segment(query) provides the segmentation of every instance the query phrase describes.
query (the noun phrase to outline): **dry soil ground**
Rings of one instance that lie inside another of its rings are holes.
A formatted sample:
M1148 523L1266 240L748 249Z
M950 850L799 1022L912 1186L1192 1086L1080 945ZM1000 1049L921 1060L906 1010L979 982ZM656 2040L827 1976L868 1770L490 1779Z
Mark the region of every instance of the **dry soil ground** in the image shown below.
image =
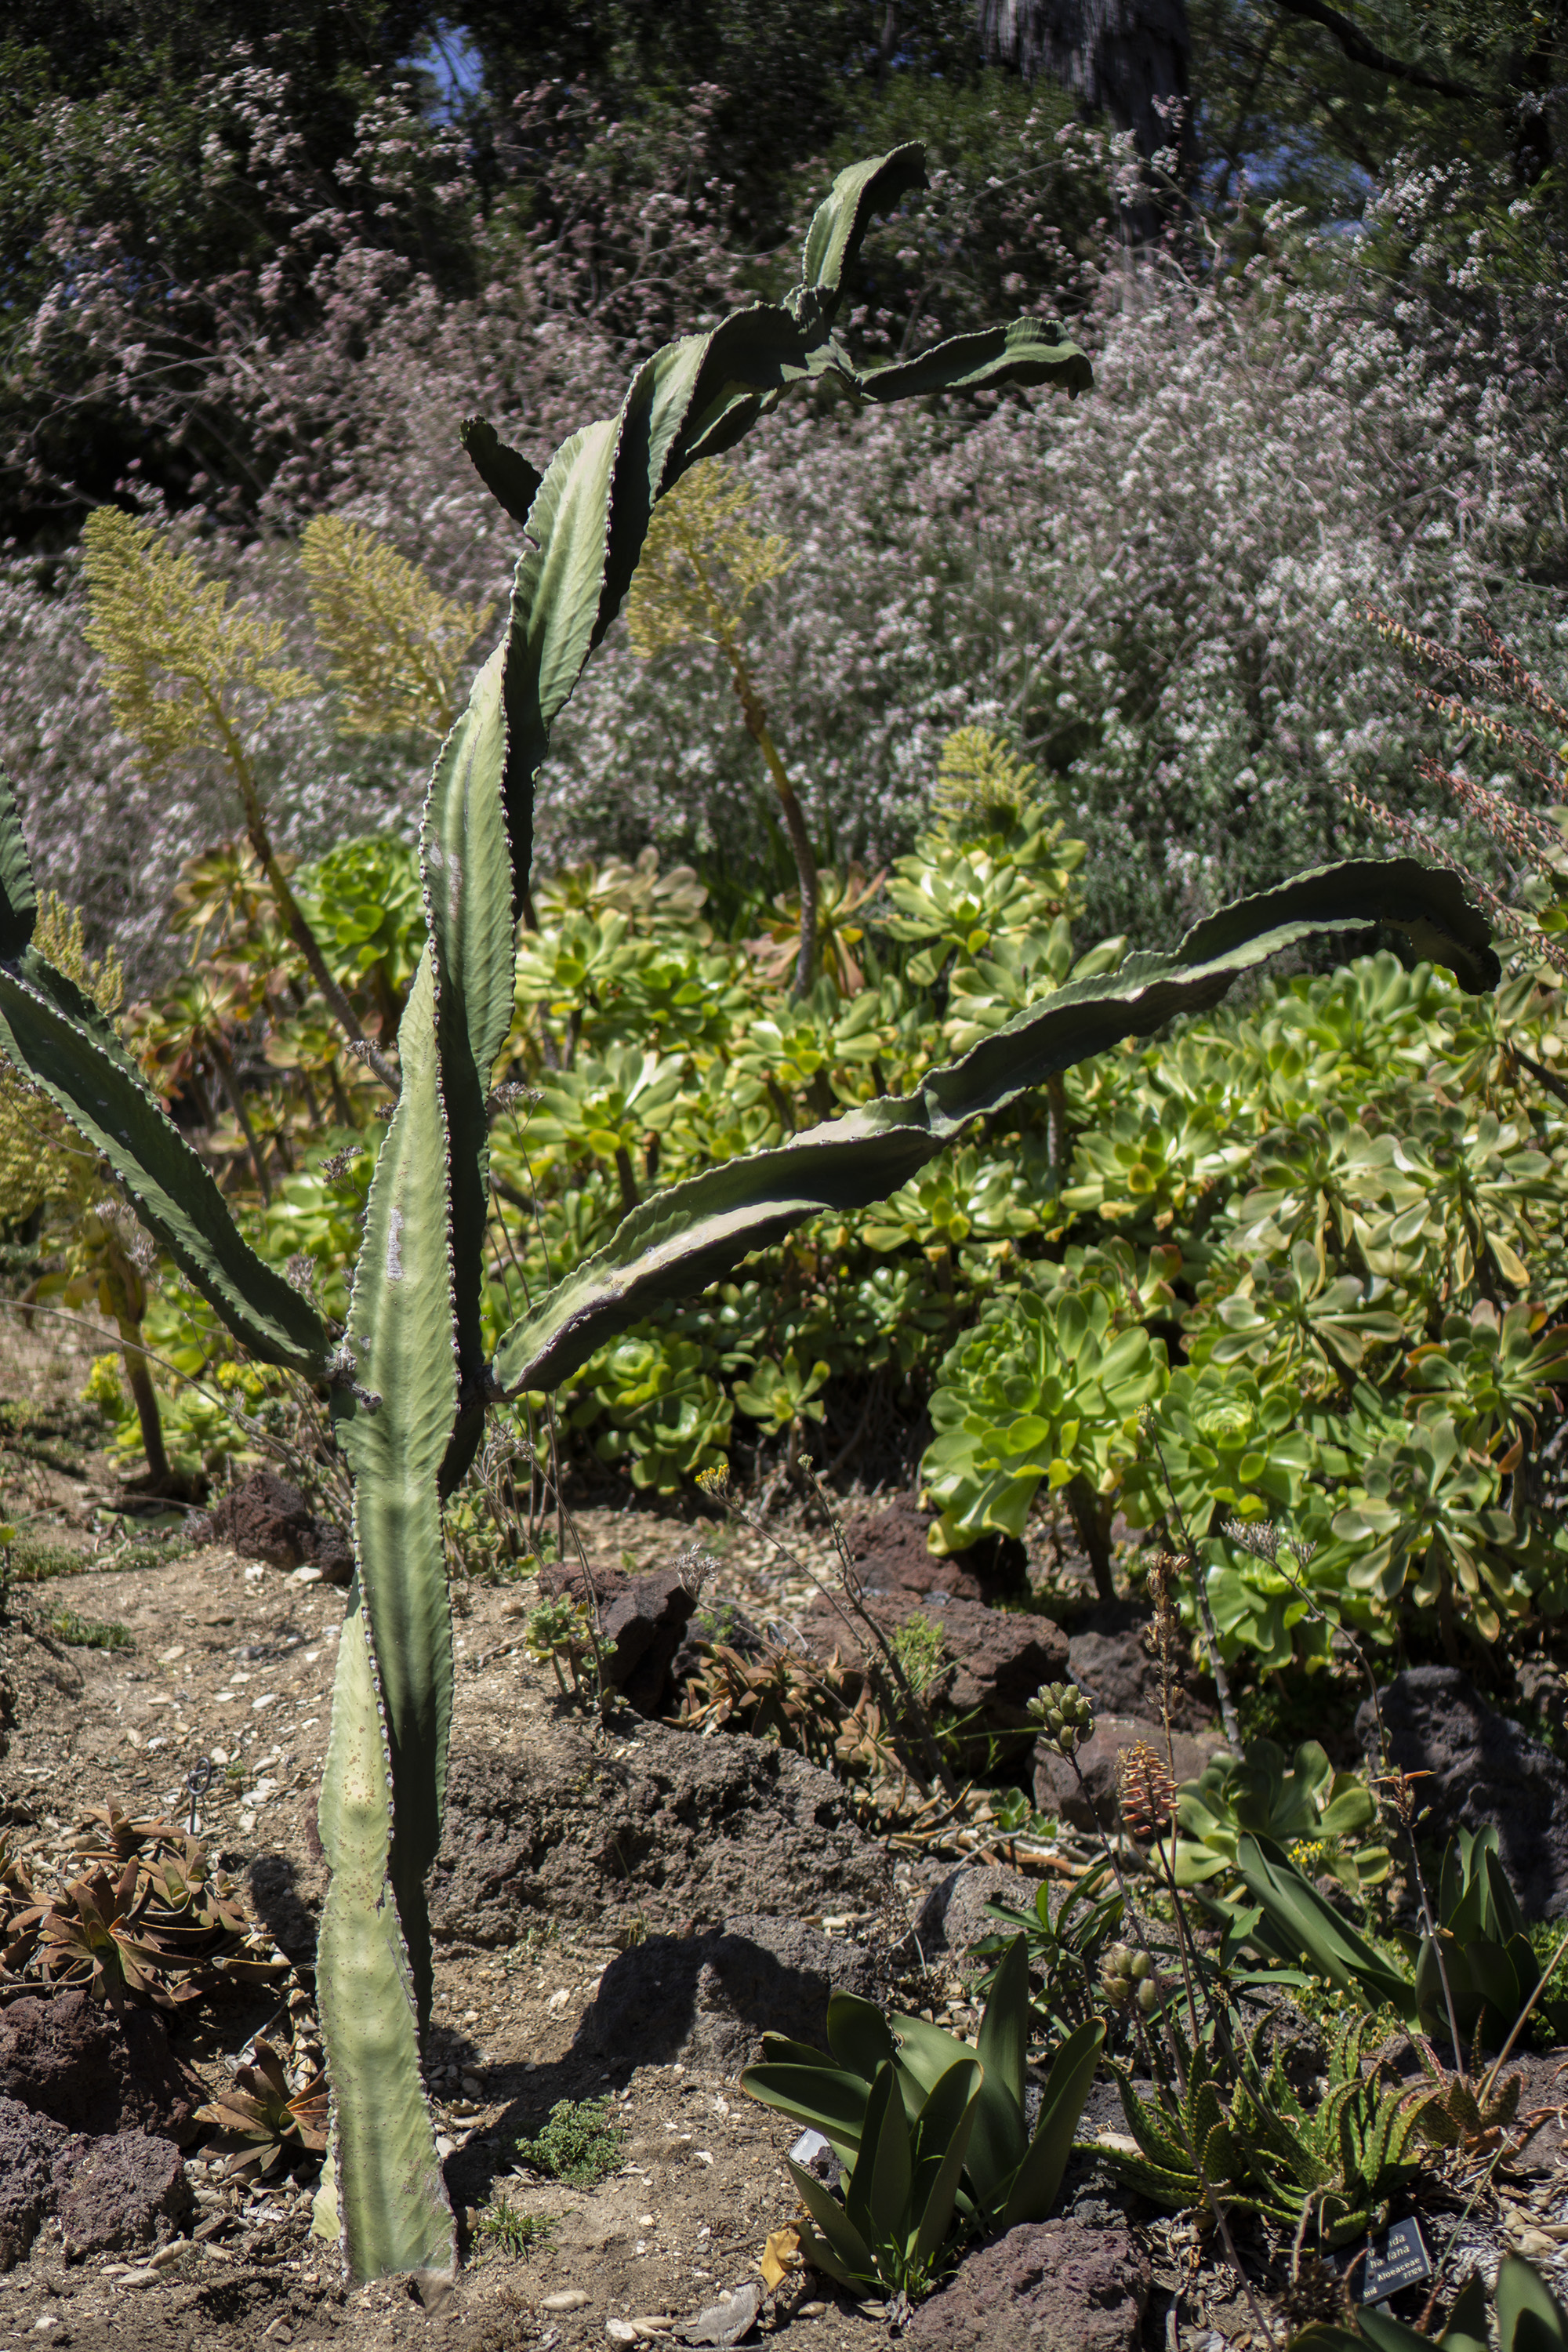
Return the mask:
M50 2231L0 2284L0 2345L121 2345L126 2352L245 2352L263 2345L537 2347L546 2352L606 2344L606 2321L654 2320L654 2342L755 2273L764 2240L795 2210L783 2155L795 2135L738 2089L735 2057L702 2058L703 2017L634 2005L605 2021L600 1981L640 1939L685 1938L736 1914L782 1915L887 1954L904 1934L935 1872L865 1837L836 1784L763 1743L687 1734L622 1713L603 1731L586 1722L521 1648L527 1588L467 1586L461 1591L450 1827L433 1884L437 1994L429 2071L466 2257L455 2285L426 2301L413 2281L346 2289L334 2250L310 2235L310 2192L229 2189L196 2147L188 2164L208 2231L154 2270L101 2258L69 2263ZM132 1568L85 1559L82 1571L20 1591L0 1649L15 1711L0 1773L0 1834L47 1879L82 1811L114 1798L133 1811L183 1810L192 1768L216 1768L199 1809L203 1832L290 1958L308 1965L323 1874L313 1815L344 1596L339 1589L210 1549ZM1185 2224L1140 2229L1156 2286L1144 2344L1205 2352L1248 2341L1247 2315ZM115 1484L106 1459L64 1466L0 1432L0 1505L88 1548L105 1539L97 1506ZM1510 2242L1561 2274L1568 2231L1567 2183L1553 2131L1534 2163L1465 2225L1483 2266ZM559 2100L609 2097L621 2138L609 2176L584 2189L542 2177L516 2155ZM806 2280L788 2284L763 2318L798 2352L844 2352L886 2340L886 2322ZM71 1402L100 1341L41 1325L0 1359L0 1393L36 1407ZM174 2046L215 2092L275 2004L207 2006ZM653 1565L692 1539L679 1523L590 1514L587 1538L597 1559ZM739 1545L720 1577L762 1614L789 1615L809 1594L799 1577ZM475 2228L499 2199L549 2228L526 2255L502 2251ZM131 1647L109 1651L59 1643L46 1622L59 1608L127 1629ZM967 2024L961 1979L939 1965L922 1987L934 2012ZM1530 2096L1561 2096L1537 2061ZM1118 2120L1097 2089L1091 2121ZM1166 2315L1179 2294L1180 2336L1167 2336Z

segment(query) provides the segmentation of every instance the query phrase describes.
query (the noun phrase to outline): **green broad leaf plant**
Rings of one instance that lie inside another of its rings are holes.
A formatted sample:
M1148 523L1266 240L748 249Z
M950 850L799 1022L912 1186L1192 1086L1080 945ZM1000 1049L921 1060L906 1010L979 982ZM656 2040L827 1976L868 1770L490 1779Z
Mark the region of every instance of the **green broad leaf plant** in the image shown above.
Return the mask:
M1436 1937L1395 1935L1375 1947L1340 1915L1289 1853L1272 1838L1244 1832L1236 1843L1235 1868L1244 1891L1234 1903L1210 1897L1210 1907L1227 1923L1227 1941L1241 1942L1290 1971L1300 1966L1372 2009L1392 2007L1407 2025L1447 2042L1456 2028L1466 2048L1477 2035L1497 2043L1507 2035L1540 1984L1542 1969L1500 1859L1499 1832L1490 1825L1478 1832L1460 1829L1446 1851L1437 1889Z
M763 2062L743 2072L742 2087L753 2097L822 2135L847 2172L841 2200L792 2158L790 2169L807 2212L801 2241L808 2261L853 2292L921 2294L930 2285L963 2238L1045 2219L1055 2201L1104 2040L1103 2023L1091 2020L1068 2035L1055 2051L1032 2131L1026 2121L1030 2012L1026 1937L1012 1937L994 1979L973 2049L933 2024L840 1992L830 1997L827 2022L828 2053L777 2037L764 2037Z
M426 1881L441 1836L455 1679L442 1507L477 1457L493 1402L553 1391L667 1300L686 1303L810 1219L843 1218L900 1190L958 1139L1079 1063L1217 1004L1236 980L1277 952L1348 932L1445 965L1475 991L1498 983L1488 930L1453 876L1401 857L1324 866L1205 917L1169 952L1145 950L1038 995L951 1063L913 1065L898 1094L876 1089L776 1141L746 1139L686 1180L654 1190L645 1158L628 1213L625 1173L614 1160L582 1208L581 1254L561 1279L534 1286L500 1329L487 1307L486 1220L491 1173L492 1081L514 1020L517 922L532 923L533 793L557 718L624 604L658 503L696 466L731 448L789 393L820 385L861 404L1046 386L1087 392L1092 373L1081 350L1033 319L962 335L890 365L861 367L840 333L848 278L868 221L925 184L921 150L905 145L843 171L810 224L796 289L657 350L635 370L618 411L574 431L540 474L480 419L462 428L468 454L521 537L506 627L436 755L418 843L426 936L400 1013L395 1064L363 1041L396 1096L377 1148L345 1318L340 1328L252 1243L206 1164L170 1118L102 1013L37 947L38 902L13 797L0 797L0 1046L107 1164L137 1216L240 1349L323 1390L353 1484L355 1568L341 1643L318 1820L330 1877L319 1932L317 1987L331 2098L331 2158L315 2227L338 2236L352 2277L454 2270L457 2237L419 2061L433 1996ZM1520 1207L1502 1131L1448 1139L1439 1227L1410 1248L1488 1248ZM931 946L959 946L950 906Z
M1182 1889L1223 1882L1234 1887L1238 1841L1247 1832L1269 1838L1310 1867L1315 1876L1331 1875L1353 1892L1386 1880L1392 1866L1386 1846L1374 1835L1378 1814L1373 1792L1360 1774L1335 1770L1319 1742L1301 1742L1291 1758L1273 1740L1248 1741L1242 1758L1222 1751L1211 1759L1201 1775L1179 1787L1176 1806L1177 1833L1169 1852L1175 1883Z
M1294 2336L1290 2352L1414 2352L1435 2342L1445 2352L1491 2352L1494 2341L1497 2352L1564 2352L1568 2346L1568 2316L1539 2271L1520 2256L1506 2253L1499 2266L1491 2313L1485 2284L1480 2273L1472 2273L1454 2302L1442 2332L1434 2340L1379 2306L1362 2306L1357 2315L1359 2333L1329 2323L1314 2323ZM1495 2318L1495 2339L1489 2321Z

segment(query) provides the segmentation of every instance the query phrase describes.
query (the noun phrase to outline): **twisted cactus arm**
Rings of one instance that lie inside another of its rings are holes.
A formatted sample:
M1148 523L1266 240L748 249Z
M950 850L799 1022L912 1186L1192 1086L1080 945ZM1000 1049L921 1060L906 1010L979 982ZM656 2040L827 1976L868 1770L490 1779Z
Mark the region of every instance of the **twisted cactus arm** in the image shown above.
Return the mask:
M917 1094L876 1101L799 1135L784 1147L726 1163L658 1195L627 1216L605 1248L584 1261L503 1337L494 1362L497 1385L507 1391L555 1386L607 1340L666 1297L689 1297L807 1217L863 1207L900 1188L975 1118L997 1112L1049 1077L1131 1035L1151 1035L1176 1014L1211 1008L1242 972L1292 944L1345 929L1394 935L1407 951L1448 965L1469 988L1490 989L1500 973L1483 919L1466 902L1457 877L1403 860L1350 862L1308 872L1276 889L1240 900L1194 928L1173 954L1135 954L1115 976L1069 982L978 1043L957 1062L932 1069Z

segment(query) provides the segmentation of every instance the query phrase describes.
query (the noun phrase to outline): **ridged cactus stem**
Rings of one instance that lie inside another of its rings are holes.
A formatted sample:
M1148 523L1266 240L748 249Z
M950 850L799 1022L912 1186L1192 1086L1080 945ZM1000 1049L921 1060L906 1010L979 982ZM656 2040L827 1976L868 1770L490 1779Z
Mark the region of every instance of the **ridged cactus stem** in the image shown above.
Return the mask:
M15 805L0 786L0 1045L110 1163L140 1217L241 1342L260 1359L332 1383L335 1422L353 1475L356 1570L340 1649L319 1822L331 1872L316 1969L331 2092L333 2175L345 2256L355 2277L453 2267L455 2237L418 2057L431 1975L425 1883L439 1842L454 1678L440 1503L475 1458L489 1400L516 1388L552 1390L662 1297L694 1298L748 1254L826 1210L840 1215L900 1188L977 1116L995 1111L1086 1056L1218 1001L1239 972L1317 933L1387 924L1476 988L1495 986L1499 965L1455 878L1402 860L1323 870L1200 923L1173 955L1132 957L1114 978L1069 982L900 1098L884 1097L752 1159L731 1161L640 1202L605 1248L552 1287L487 1360L482 1317L490 1085L513 1013L515 910L529 910L534 783L556 719L625 600L657 504L694 465L733 446L788 389L832 378L863 403L1047 383L1075 393L1091 382L1084 353L1031 320L952 339L911 360L861 369L834 331L845 282L870 216L925 184L921 149L907 145L842 172L809 226L797 289L661 349L637 367L619 412L571 436L542 478L476 420L464 432L473 462L524 531L507 631L437 760L421 845L428 940L399 1029L397 1072L363 1038L277 866L251 778L246 818L285 921L340 1024L399 1097L376 1160L345 1337L336 1347L316 1310L245 1242L208 1170L167 1118L102 1014L32 947L37 908ZM816 905L804 888L802 947L815 952Z
M242 799L247 836L268 881L279 916L326 1001L333 1017L354 1049L395 1096L400 1084L398 1072L364 1032L346 995L327 965L316 936L292 892L272 845L252 766L242 740L218 698L209 697L209 709Z

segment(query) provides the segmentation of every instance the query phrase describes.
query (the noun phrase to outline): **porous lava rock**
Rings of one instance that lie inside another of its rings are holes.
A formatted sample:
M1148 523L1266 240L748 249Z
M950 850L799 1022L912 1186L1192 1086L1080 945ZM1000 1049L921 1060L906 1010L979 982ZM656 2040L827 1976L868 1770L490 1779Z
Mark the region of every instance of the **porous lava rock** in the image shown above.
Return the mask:
M937 1590L923 1594L890 1590L864 1601L868 1612L889 1637L915 1614L940 1629L946 1664L923 1693L928 1706L960 1720L967 1741L984 1754L988 1741L1011 1741L1014 1754L1033 1739L1035 1728L1027 1705L1042 1683L1061 1678L1068 1672L1068 1639L1051 1621L1027 1612L1001 1610ZM873 1640L847 1609L822 1598L806 1613L802 1624L812 1650L825 1663L837 1654L840 1665L862 1672Z
M87 1990L72 1989L46 1999L26 1996L0 2009L0 2095L79 2134L97 2135L145 2126L183 2146L195 2132L195 2111L205 2094L171 2053L162 2021L154 2011L128 2008L118 2020L90 2000Z
M112 2137L71 2141L57 2158L54 2169L62 2241L69 2259L94 2253L147 2250L168 2242L189 2221L195 2203L179 2149L168 2139L133 2128Z
M873 1955L848 1938L831 1937L795 1920L739 1916L704 1935L687 1938L651 1937L616 1957L605 1970L579 2029L577 2047L613 2066L683 2061L733 2074L760 2054L761 2035L769 2032L826 2050L826 2007L831 1992L841 1990L875 2000L886 1989Z
M1127 1602L1102 1604L1071 1628L1068 1643L1069 1673L1096 1712L1160 1721L1162 1709L1162 1668L1147 1637L1152 1622L1148 1612ZM1174 1663L1171 1686L1171 1717L1174 1728L1194 1730L1208 1727L1217 1717L1217 1701L1212 1685L1184 1659Z
M1489 1705L1468 1675L1453 1666L1423 1665L1397 1675L1381 1695L1381 1709L1391 1762L1399 1769L1430 1775L1418 1783L1420 1801L1428 1813L1420 1834L1440 1846L1458 1829L1498 1828L1501 1861L1528 1917L1557 1917L1568 1910L1568 1768L1546 1746ZM1370 1699L1363 1703L1356 1718L1357 1736L1371 1757L1377 1754L1377 1725Z
M0 2097L0 2273L26 2260L40 2225L54 2206L53 2164L70 2137L62 2126L8 2097Z
M959 1554L936 1555L929 1548L929 1532L935 1519L921 1510L913 1496L903 1491L881 1505L847 1516L841 1530L852 1564L869 1592L887 1594L902 1591L918 1596L943 1591L955 1598L982 1601L1026 1599L1028 1591L1026 1548L1015 1538L998 1535L984 1538Z
M267 1470L258 1470L191 1522L189 1532L195 1542L227 1542L243 1558L258 1559L288 1570L305 1565L316 1566L327 1580L345 1585L351 1580L353 1567L353 1546L342 1531L316 1517L299 1487Z
M1068 1761L1041 1746L1036 1751L1035 1802L1040 1813L1061 1816L1073 1826L1089 1832L1097 1825L1109 1832L1120 1822L1120 1804L1116 1771L1116 1757L1124 1748L1141 1742L1154 1749L1163 1763L1166 1759L1166 1738L1163 1725L1147 1717L1097 1715L1093 1735L1078 1750L1076 1759L1082 1785ZM1211 1757L1225 1744L1218 1730L1209 1734L1174 1733L1172 1750L1177 1784L1199 1776Z
M672 1668L695 1603L692 1596L675 1571L666 1569L631 1574L616 1568L594 1566L591 1589L596 1598L605 1679L638 1714L653 1718L664 1712L672 1692ZM564 1593L581 1603L587 1600L591 1583L582 1569L557 1566L543 1567L538 1579L542 1596L550 1600Z
M949 1872L927 1894L914 1920L908 1958L928 1963L941 1957L960 1964L976 1942L987 1936L1006 1933L1005 1927L987 1913L986 1905L996 1902L1013 1909L1034 1914L1038 1883L997 1864L963 1864Z
M893 1880L889 1853L858 1827L843 1785L778 1744L737 1734L701 1739L661 1723L630 1721L627 1737L597 1748L585 1726L565 1717L541 1728L515 1750L455 1746L448 1772L446 1830L430 1885L436 1938L504 1948L539 1915L608 1927L641 1919L651 1933L690 1934L738 1915L802 1916L876 1912L892 1902Z
M1125 2226L1089 2227L1075 2217L1058 2217L1041 2223L1021 2224L964 2259L953 2279L918 2306L907 2330L908 2341L923 2352L1136 2352L1150 2284L1146 2266Z

